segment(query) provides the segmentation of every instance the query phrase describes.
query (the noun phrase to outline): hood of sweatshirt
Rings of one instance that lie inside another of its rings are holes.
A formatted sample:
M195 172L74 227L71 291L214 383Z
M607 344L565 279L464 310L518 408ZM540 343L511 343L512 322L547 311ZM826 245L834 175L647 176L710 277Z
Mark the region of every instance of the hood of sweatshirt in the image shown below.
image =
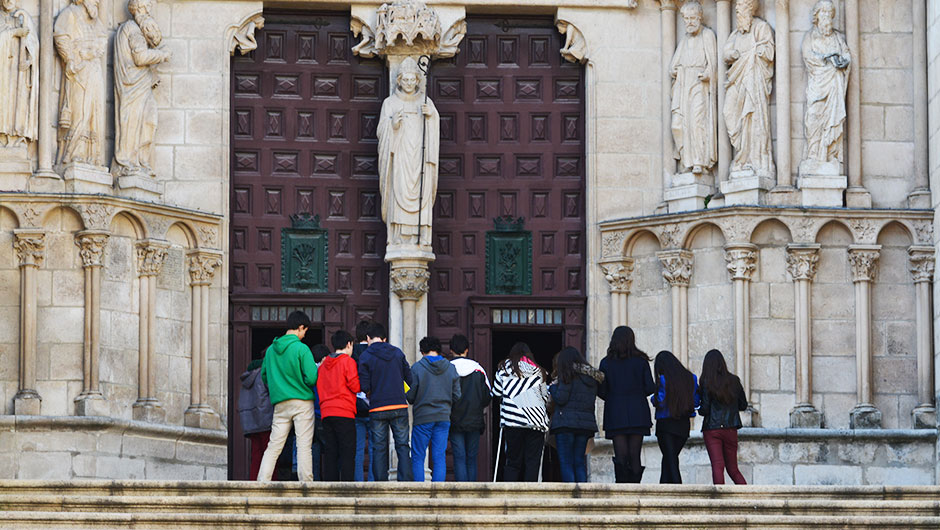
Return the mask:
M448 360L441 356L432 356L428 355L423 357L418 361L424 366L434 375L438 375L442 374L447 370L451 363Z
M329 355L322 360L320 366L321 369L324 368L330 369L335 365L342 361L342 357L346 354L341 353L337 354L333 354Z
M240 377L241 383L243 388L247 389L251 388L254 384L256 379L260 376L261 368L256 368L256 369L247 371L243 373Z
M290 334L286 334L280 337L279 337L273 341L271 350L277 355L283 355L289 347L300 340L296 335Z
M368 346L365 352L376 357L384 361L392 360L395 357L396 353L400 351L397 347L386 342L376 342Z

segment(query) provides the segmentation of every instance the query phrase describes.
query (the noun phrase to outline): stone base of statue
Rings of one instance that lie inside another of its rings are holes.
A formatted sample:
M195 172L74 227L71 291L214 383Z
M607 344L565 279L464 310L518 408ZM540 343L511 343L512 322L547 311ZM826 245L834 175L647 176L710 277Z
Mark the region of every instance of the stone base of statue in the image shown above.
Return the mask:
M110 416L110 408L108 403L100 392L84 392L74 399L75 407L75 416Z
M221 429L221 421L219 415L214 412L211 408L206 405L195 405L188 408L184 413L184 425L188 427L216 430Z
M26 145L15 145L17 146L0 147L0 181L4 182L3 187L6 190L25 190L32 172L32 168L29 158L28 149Z
M850 208L872 208L871 193L862 187L850 187L845 190L846 206Z
M663 192L669 213L705 209L706 197L714 194L714 187L706 182L713 182L711 172L696 173L687 172L674 175L670 187Z
M419 339L427 333L427 300L425 295L428 291L430 275L428 268L430 262L434 261L435 255L426 246L406 245L387 245L385 260L390 264L389 291L389 341L401 348L409 362L413 364L420 356L417 348Z
M77 193L109 194L113 193L113 178L108 169L105 167L82 163L73 162L62 167L61 171L65 184L66 192Z
M841 174L841 165L838 161L828 162L813 160L803 160L800 164L797 185L801 192L801 204L805 206L840 207L844 206L843 197L847 185L847 177Z
M145 173L138 173L136 174L118 176L116 182L119 195L130 198L148 201L156 201L162 196L163 188L163 183L157 180L152 176Z
M767 204L775 206L801 206L801 195L800 190L793 186L782 186L778 185L769 191L766 197Z
M913 425L915 429L937 429L937 417L936 408L930 405L920 405L915 407L912 413Z
M812 428L817 429L822 428L822 415L812 404L800 404L790 411L790 428Z
M742 170L740 171L732 171L728 179L720 184L720 190L724 196L725 206L738 205L758 205L763 203L766 192L774 186L774 175L767 172L760 172L753 170Z
M931 194L929 190L923 189L916 189L908 195L908 207L914 209L931 209Z
M742 427L759 427L760 423L759 412L755 405L749 405L745 411L740 412L740 416L742 421Z
M134 420L152 423L165 423L166 412L155 398L140 398L133 405L132 416Z
M34 390L25 389L27 390L20 390L14 397L14 414L19 416L24 415L40 415L41 411L41 405L42 397Z
M850 413L850 429L880 429L882 426L882 414L873 404L858 404Z

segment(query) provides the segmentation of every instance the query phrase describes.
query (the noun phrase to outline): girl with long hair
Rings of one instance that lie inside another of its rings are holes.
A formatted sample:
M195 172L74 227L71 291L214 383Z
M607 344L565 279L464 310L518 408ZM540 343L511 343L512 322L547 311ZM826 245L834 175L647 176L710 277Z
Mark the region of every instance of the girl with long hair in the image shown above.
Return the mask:
M545 381L548 374L531 358L532 352L525 342L517 342L510 351L509 357L500 364L494 378L493 397L501 398L500 409L500 426L503 431L506 450L506 462L502 480L509 482L523 481L534 482L538 480L541 456L544 446L545 433L550 425L546 407L549 396Z
M587 482L586 450L587 444L597 430L595 415L595 402L599 384L604 378L603 374L590 366L578 350L573 347L564 347L555 358L554 381L549 388L549 392L555 404L551 422L551 433L555 435L556 446L558 451L562 482Z
M725 468L735 484L747 484L738 468L737 461L738 438L737 431L742 425L739 411L747 410L748 402L742 384L737 376L729 372L723 356L719 350L711 349L704 358L701 379L701 388L702 402L698 413L703 417L702 430L706 449L710 459L713 484L724 484L724 474Z
M613 332L605 358L600 361L599 369L605 377L598 390L598 396L605 400L604 421L605 437L613 442L614 454L613 463L617 483L640 483L644 470L640 458L644 436L649 435L652 424L649 407L646 402L647 397L655 392L656 388L652 375L647 354L637 347L633 330L626 326L619 326Z
M657 379L657 392L650 400L656 408L656 431L657 441L662 453L662 461L660 483L682 484L679 467L679 455L689 436L690 418L695 416L695 410L699 405L700 398L696 376L682 365L680 361L669 351L660 351L655 358L654 369Z

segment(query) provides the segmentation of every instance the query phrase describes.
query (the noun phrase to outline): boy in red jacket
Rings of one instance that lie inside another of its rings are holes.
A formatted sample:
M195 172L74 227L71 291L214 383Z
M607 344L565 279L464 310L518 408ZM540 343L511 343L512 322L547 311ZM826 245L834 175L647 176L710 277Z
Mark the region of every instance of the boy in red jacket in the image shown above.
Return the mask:
M356 395L360 388L357 365L351 356L353 349L354 338L347 331L341 330L332 335L331 344L335 352L324 359L319 367L317 387L320 403L323 433L323 477L325 481L352 481L354 477L354 469L356 442L355 416L356 412Z

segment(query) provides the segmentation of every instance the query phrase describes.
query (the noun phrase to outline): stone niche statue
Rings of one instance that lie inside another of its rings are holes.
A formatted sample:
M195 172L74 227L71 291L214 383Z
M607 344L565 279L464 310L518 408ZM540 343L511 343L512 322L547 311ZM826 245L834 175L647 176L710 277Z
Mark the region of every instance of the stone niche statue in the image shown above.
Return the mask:
M170 59L170 52L159 47L162 41L162 32L151 14L152 0L128 0L127 8L133 18L123 23L118 29L114 39L115 142L115 150L111 170L115 176L135 176L153 177L152 162L153 142L157 126L157 107L153 92L158 83L153 67Z
M702 25L703 9L698 1L685 2L680 11L686 27L686 36L679 44L670 64L670 72L673 79L672 92L672 130L681 173L691 171L695 176L704 173L717 162L717 89L717 42L715 34L712 30Z
M800 166L800 174L821 175L841 175L843 155L843 137L846 114L846 95L851 55L844 36L832 28L835 15L835 7L831 0L819 0L813 10L813 28L805 37L802 44L802 55L807 74L804 126L806 139L804 158Z
M433 203L436 195L438 171L437 166L439 147L439 114L431 100L424 101L424 92L420 90L422 74L415 59L407 56L400 66L394 92L383 102L377 132L379 143L379 164L380 190L382 198L382 216L388 227L388 241L390 246L419 245L419 223L420 225L420 245L430 246ZM423 189L421 181L422 164L424 168ZM422 156L422 135L425 148Z
M17 146L37 137L38 88L38 54L39 46L38 35L33 20L27 12L17 8L17 0L0 0L0 146Z
M105 85L107 78L104 72L104 58L107 48L107 34L104 26L99 19L98 0L72 0L71 4L62 10L55 21L54 30L54 44L63 64L63 77L59 111L59 138L58 163L64 165L75 163L104 166L104 155Z
M723 59L728 64L725 100L723 114L734 152L730 176L753 176L772 177L775 171L772 153L769 102L774 71L774 36L769 24L755 16L758 0L736 0L735 7L737 28L729 37L723 50Z

